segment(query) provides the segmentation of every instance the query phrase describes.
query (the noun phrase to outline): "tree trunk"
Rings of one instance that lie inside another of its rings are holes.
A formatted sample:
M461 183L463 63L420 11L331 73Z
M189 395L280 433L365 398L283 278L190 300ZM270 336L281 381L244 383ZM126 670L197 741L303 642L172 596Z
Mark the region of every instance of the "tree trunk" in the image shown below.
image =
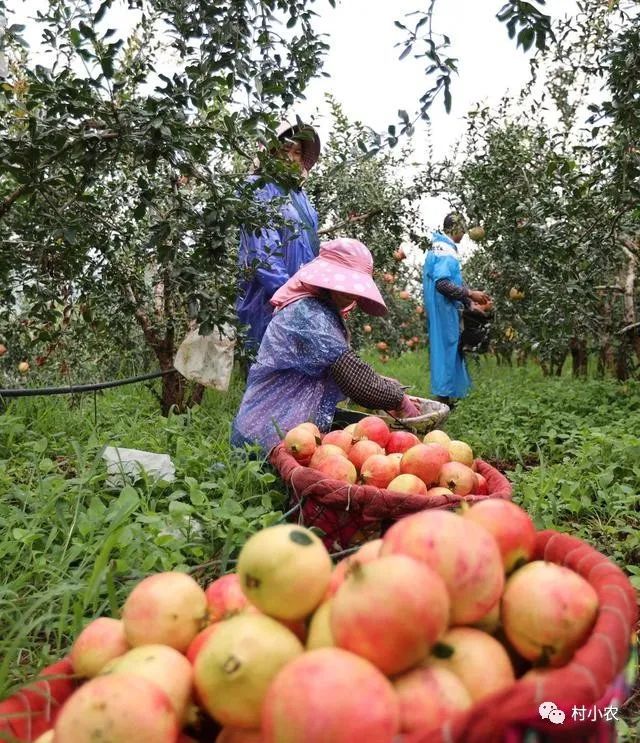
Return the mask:
M187 405L190 407L201 404L203 398L205 387L202 385L196 383L193 387L191 391Z
M627 344L623 342L619 344L617 351L616 358L615 374L618 381L626 381L629 377L629 358Z
M160 336L135 294L131 285L127 284L125 288L125 296L134 308L134 313L136 320L141 328L148 346L152 349L158 361L161 371L168 371L172 369L176 350L175 345L174 325L171 319L166 322L164 337ZM162 378L162 389L160 400L162 415L167 416L172 409L178 412L184 412L185 394L187 380L177 372L165 374ZM167 287L167 283L165 280L163 296L165 317L170 318L170 307Z
M553 354L551 359L550 366L550 374L557 376L561 376L563 368L566 358L568 354L568 351L564 351L557 354Z
M573 337L570 341L569 346L572 359L572 377L583 377L587 376L587 365L588 361L586 340Z
M496 357L498 361L498 365L503 365L512 366L512 352L496 352Z
M602 323L603 331L600 337L600 348L598 358L598 364L597 373L599 377L605 377L607 373L615 371L615 357L612 340L612 297L607 295L603 297L601 308Z
M629 358L633 351L640 362L640 337L638 329L635 301L635 285L638 263L638 257L636 253L639 246L629 240L625 240L622 247L627 259L627 266L622 285L624 290L623 305L623 320L624 326L619 333L621 337L620 352L628 355L624 366L619 358L620 369L624 368L628 377Z

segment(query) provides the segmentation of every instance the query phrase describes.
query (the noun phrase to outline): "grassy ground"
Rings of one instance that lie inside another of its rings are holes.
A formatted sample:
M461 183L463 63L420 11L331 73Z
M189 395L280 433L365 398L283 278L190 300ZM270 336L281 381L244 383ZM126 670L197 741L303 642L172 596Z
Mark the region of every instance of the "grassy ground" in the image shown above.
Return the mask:
M115 613L133 582L150 571L185 567L204 579L224 570L230 556L251 532L280 518L285 507L283 490L270 472L229 452L228 428L242 391L237 382L227 395L207 391L203 405L187 415L163 419L150 392L140 385L112 390L96 398L97 417L94 421L94 398L25 398L11 403L0 421L0 699L63 653L88 616ZM486 360L470 366L475 385L472 394L459 405L444 426L449 433L470 443L477 455L499 464L514 482L515 500L531 513L540 527L553 527L576 534L617 561L640 589L640 385L593 380L544 379L537 367L507 368ZM115 490L106 487L106 473L100 454L105 444L169 453L176 467L176 482L162 487L145 482ZM379 366L382 372L413 386L412 393L428 396L427 356L417 352ZM640 740L640 715L636 700L629 705L621 729L626 740Z

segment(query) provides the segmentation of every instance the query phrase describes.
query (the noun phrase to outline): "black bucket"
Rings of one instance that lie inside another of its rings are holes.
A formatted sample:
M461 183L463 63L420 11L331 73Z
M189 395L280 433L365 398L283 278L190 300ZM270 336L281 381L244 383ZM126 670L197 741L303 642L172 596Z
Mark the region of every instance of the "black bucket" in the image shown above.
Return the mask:
M486 313L479 311L469 310L465 309L462 314L463 324L463 328L460 340L460 348L462 352L483 353L488 352L490 344L490 337L493 317L493 313Z

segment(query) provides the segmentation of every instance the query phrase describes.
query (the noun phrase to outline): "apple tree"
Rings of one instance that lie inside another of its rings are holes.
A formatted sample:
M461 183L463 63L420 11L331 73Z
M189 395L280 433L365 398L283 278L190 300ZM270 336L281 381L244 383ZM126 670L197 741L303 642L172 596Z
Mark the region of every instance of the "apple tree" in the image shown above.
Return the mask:
M632 142L637 140L637 75L631 83L630 66L637 65L637 38L632 31L637 13L629 3L615 13L601 3L584 3L582 14L558 27L559 45L546 56L546 68L537 61L531 83L517 100L505 100L495 112L483 107L470 113L462 157L456 162L443 162L431 172L432 188L448 190L472 219L483 221L488 238L466 267L467 275L494 295L497 307L494 342L497 355L509 361L515 349L523 356L534 354L548 373L559 372L568 353L572 354L574 374L585 374L590 354L598 355L600 371L612 370L618 378L626 378L638 357L635 277L638 255L634 187L637 159ZM583 106L604 79L607 83L604 102Z
M286 165L265 156L282 111L294 101L319 69L326 45L312 29L314 0L273 0L237 2L141 0L128 6L114 0L57 1L43 4L34 20L42 35L39 47L30 50L21 37L20 4L10 15L4 41L9 62L8 74L0 86L0 268L3 327L16 326L16 317L26 320L22 337L12 337L6 359L11 365L35 348L44 357L76 319L100 348L118 359L133 342L145 348L140 357L154 360L163 371L171 368L177 346L192 319L201 321L201 333L234 319L237 225L260 225L266 214L254 205L246 180L261 141L263 172L285 181L292 176ZM163 377L162 406L165 412L186 402L186 382L177 373Z
M420 273L407 259L403 244L409 241L425 249L426 245L419 208L422 191L421 183L400 175L412 168L412 150L408 146L393 150L363 153L367 131L362 123L349 121L338 103L330 99L332 115L332 130L324 147L321 163L312 171L307 190L320 215L322 240L340 236L356 238L366 244L374 257L374 277L390 310L386 318L372 318L357 310L353 313L350 326L353 346L374 345L383 361L393 354L424 345L425 334Z

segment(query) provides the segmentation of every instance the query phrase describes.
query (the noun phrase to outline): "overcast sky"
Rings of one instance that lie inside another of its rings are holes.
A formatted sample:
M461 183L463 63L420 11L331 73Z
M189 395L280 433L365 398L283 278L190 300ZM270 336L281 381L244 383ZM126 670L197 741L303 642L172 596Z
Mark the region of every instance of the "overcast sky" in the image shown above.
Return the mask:
M410 113L416 109L418 98L430 87L424 74L425 62L410 55L400 62L398 58L402 49L393 45L403 40L403 32L393 25L398 19L410 28L415 19L406 17L408 13L427 6L426 0L342 0L334 11L323 11L320 26L327 34L331 47L324 70L332 76L312 82L307 92L308 100L298 107L304 112L322 111L325 92L331 92L343 106L347 115L379 130L397 121L397 109L405 109ZM507 91L517 93L529 77L529 62L533 51L525 54L508 35L505 25L497 21L495 15L503 3L498 0L437 0L434 30L446 33L452 41L450 56L458 59L459 75L453 79L453 104L451 113L446 115L441 98L434 103L431 112L430 136L435 159L443 158L464 132L464 115L478 102L496 104ZM426 199L422 212L430 227L437 227L450 207L444 199ZM576 0L547 0L548 11L554 18L576 11ZM416 159L426 161L427 126L419 124L413 142ZM465 237L463 253L467 254L472 245ZM319 128L324 135L323 118L319 119Z
M405 14L427 7L427 0L338 0L333 10L327 0L313 4L319 14L318 29L326 34L330 47L324 69L331 77L313 81L307 91L307 100L299 102L295 110L303 117L319 113L318 126L322 139L326 139L328 127L325 93L330 92L342 104L347 115L379 130L397 121L397 109L406 109L410 114L416 109L418 98L429 88L424 73L425 62L409 56L401 61L397 60L402 49L393 45L403 39L403 32L394 26L395 19L410 25L412 20ZM458 59L459 74L453 81L453 108L449 115L445 114L441 98L434 104L431 115L431 139L436 159L444 157L464 131L463 117L476 102L496 103L509 90L516 93L528 78L530 53L526 54L508 37L505 26L494 17L502 4L501 0L437 0L434 29L446 33L452 40L451 56ZM47 0L14 0L9 4L23 23ZM433 227L440 222L448 206L444 200L431 200L425 206L425 215ZM577 0L547 0L546 7L554 18L575 11ZM412 139L417 159L425 160L427 128L421 123ZM110 25L120 16L123 25L129 26L132 14L127 9L127 0L119 0L110 13ZM39 31L32 26L27 33L28 41L37 43Z

